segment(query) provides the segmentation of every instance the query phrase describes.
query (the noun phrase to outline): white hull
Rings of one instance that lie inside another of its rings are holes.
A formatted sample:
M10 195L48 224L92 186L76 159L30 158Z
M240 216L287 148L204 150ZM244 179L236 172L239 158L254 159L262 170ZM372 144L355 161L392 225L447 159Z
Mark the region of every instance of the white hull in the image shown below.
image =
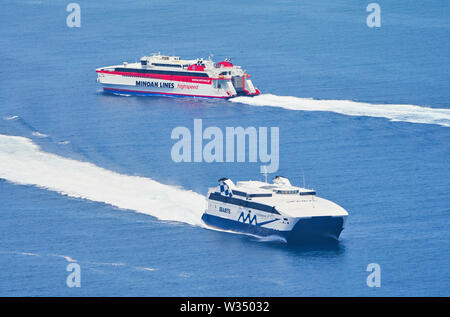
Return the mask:
M227 94L227 90L215 88L211 84L184 82L176 82L168 80L132 78L118 75L107 75L100 77L98 81L102 84L105 91L118 94L130 95L157 95L180 96L190 96L216 98L228 98L233 96Z

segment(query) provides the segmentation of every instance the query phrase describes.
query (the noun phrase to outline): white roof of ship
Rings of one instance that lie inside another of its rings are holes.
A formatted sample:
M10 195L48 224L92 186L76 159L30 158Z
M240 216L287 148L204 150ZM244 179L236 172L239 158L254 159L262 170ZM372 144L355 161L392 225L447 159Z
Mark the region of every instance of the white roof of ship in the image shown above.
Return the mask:
M182 59L181 60L179 56L169 55L163 55L159 53L148 56L145 56L141 57L141 60L146 60L151 63L165 64L172 65L179 65L188 66L194 64L195 64L200 61L207 67L208 67L212 68L214 65L213 61L209 59L198 58L196 59ZM165 67L162 65L157 65L160 67Z
M124 62L120 65L108 66L97 68L97 71L104 70L110 70L116 68L145 69L152 68L150 69L172 70L176 71L175 65L185 70L189 66L198 62L205 66L204 71L212 77L216 77L222 74L223 70L222 68L217 68L211 58L205 59L201 58L193 59L182 59L178 56L170 55L163 55L160 53L155 53L152 55L140 57L140 61L148 61L145 66L140 63L142 62ZM246 74L245 70L242 69L241 66L235 65L231 68L227 68L227 72L232 72L232 74L227 75L240 76Z
M269 183L258 181L239 181L234 185L233 192L237 191L246 193L247 196L257 194L273 194L269 197L261 196L246 198L255 202L275 207L281 213L289 217L302 217L325 216L344 216L348 215L347 211L337 204L326 199L316 196L314 190L291 185L288 179L282 177L278 183ZM244 197L233 195L234 198L247 199ZM299 194L304 192L304 195Z

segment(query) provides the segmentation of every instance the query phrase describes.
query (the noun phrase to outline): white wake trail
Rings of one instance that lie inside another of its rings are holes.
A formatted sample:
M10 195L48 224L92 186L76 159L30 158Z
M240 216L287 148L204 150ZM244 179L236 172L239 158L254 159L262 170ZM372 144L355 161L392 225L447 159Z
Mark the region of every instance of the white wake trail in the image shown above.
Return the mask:
M15 136L0 135L0 178L4 179L17 184L32 185L54 191L72 197L87 199L93 201L106 203L120 208L127 209L154 216L162 220L183 222L193 225L204 226L201 220L201 216L206 206L204 197L200 194L173 186L165 185L144 177L124 175L99 167L91 163L78 161L41 151L39 147L27 138Z
M434 124L450 127L450 109L440 108L433 108L414 105L388 104L374 104L344 100L319 100L307 98L302 98L290 96L279 96L271 94L264 94L254 97L238 97L230 99L230 101L242 103L255 106L263 106L278 107L290 110L311 111L327 111L352 116L365 116L386 118L392 121L399 121L415 123Z

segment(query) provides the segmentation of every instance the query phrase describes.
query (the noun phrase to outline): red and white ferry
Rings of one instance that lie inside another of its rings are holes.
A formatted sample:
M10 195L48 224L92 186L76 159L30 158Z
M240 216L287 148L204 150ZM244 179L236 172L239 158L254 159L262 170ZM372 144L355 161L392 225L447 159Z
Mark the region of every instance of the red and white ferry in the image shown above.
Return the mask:
M120 65L103 67L95 70L98 74L97 82L101 83L105 92L123 95L149 95L181 97L186 96L214 98L229 98L237 96L252 96L260 94L259 90L253 86L250 76L239 66L233 65L229 58L216 64L210 59L181 60L178 56L170 56L158 54L142 57L138 63L124 63Z

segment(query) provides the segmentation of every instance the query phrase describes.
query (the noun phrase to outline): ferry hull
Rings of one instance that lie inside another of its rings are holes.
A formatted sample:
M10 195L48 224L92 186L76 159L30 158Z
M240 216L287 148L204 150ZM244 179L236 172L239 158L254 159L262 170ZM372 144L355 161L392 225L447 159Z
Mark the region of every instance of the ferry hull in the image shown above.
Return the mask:
M144 87L131 84L130 85L106 83L102 83L104 92L121 95L155 96L180 97L189 97L212 98L226 99L232 97L224 92L215 90L207 86L195 85L174 85L174 88L158 88ZM167 81L154 81L154 82L162 84L171 82ZM185 88L187 87L194 87L193 89Z
M290 244L300 244L313 242L330 241L337 241L344 227L345 220L344 216L335 217L327 216L322 216L307 218L298 218L297 222L291 230L287 231L279 230L251 224L220 217L206 213L203 213L202 220L208 225L220 229L249 234L263 237L272 236L278 236L283 238Z
M110 87L103 87L104 92L119 95L127 95L146 96L150 96L173 97L189 97L208 98L225 99L232 98L229 96L223 96L205 95L187 94L170 92L152 91L140 90L136 90L135 87L122 87L118 88Z

